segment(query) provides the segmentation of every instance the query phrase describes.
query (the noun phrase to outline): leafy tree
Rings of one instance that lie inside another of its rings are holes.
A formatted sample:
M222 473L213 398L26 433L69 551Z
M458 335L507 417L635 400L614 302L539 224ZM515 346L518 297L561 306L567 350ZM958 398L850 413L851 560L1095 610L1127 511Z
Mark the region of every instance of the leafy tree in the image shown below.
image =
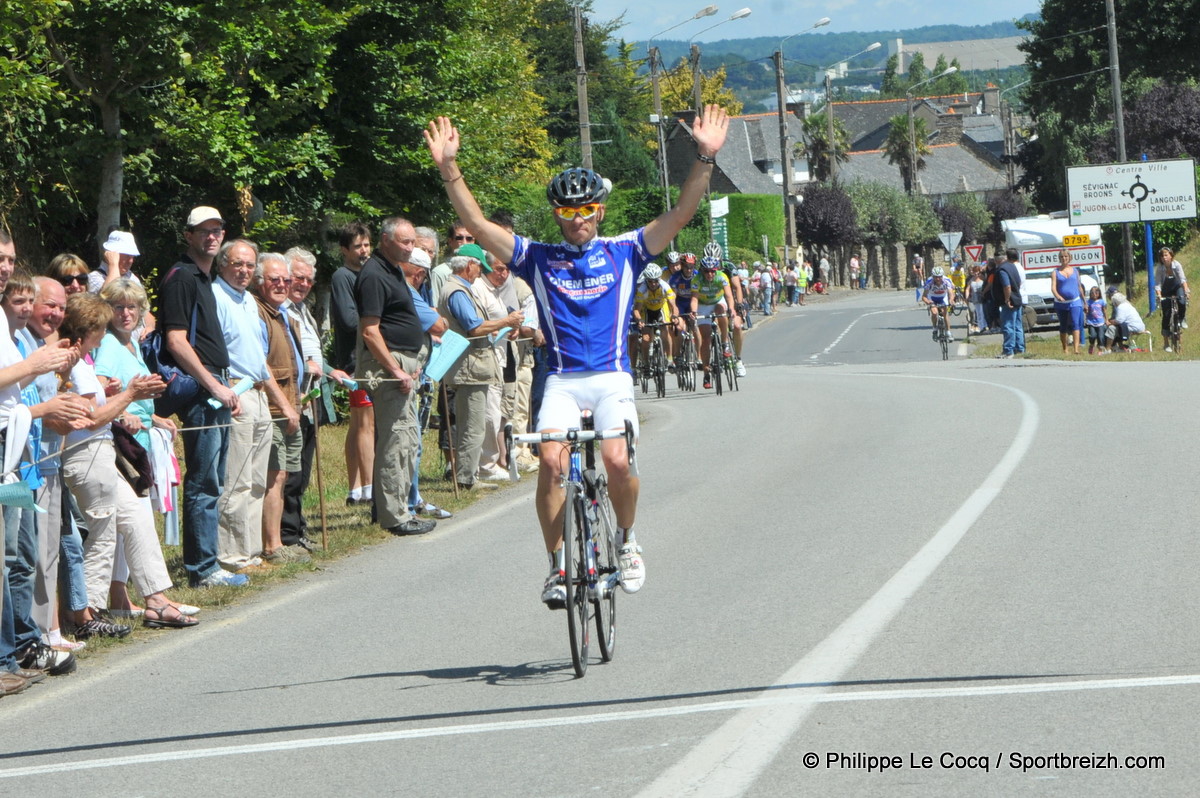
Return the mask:
M829 181L831 174L831 156L838 163L846 163L849 159L849 150L850 144L849 135L841 121L834 116L834 140L832 148L829 141L828 119L827 112L807 117L804 121L804 132L807 143L806 152L810 172L817 181Z
M992 217L986 205L973 194L957 194L951 196L944 202L934 208L941 230L948 232L959 232L963 234L962 243L977 242L991 227Z
M797 231L803 241L822 246L835 246L854 242L858 232L854 204L844 188L838 184L810 183L802 190L803 201L795 210Z
M912 194L915 184L915 173L925 168L925 156L931 152L928 143L928 126L923 118L914 114L913 119L914 138L910 140L907 113L891 118L888 134L883 147L883 157L887 158L888 162L899 167L907 193ZM915 150L915 172L913 166L914 148Z
M921 51L917 51L912 57L907 72L907 84L906 88L910 87L926 79L929 75L924 59L924 55Z
M1032 213L1033 209L1026 195L1015 192L1010 192L1003 194L994 195L988 200L987 209L991 218L991 223L987 229L983 231L982 241L995 246L1001 246L1004 242L1004 235L1000 225L1003 220L1018 218Z
M882 77L881 82L880 95L881 99L892 99L904 96L906 83L898 74L899 57L896 53L888 57Z
M660 89L664 114L694 108L693 85L693 75L689 61L682 58L674 67L660 74ZM731 90L725 86L725 69L721 68L711 73L701 72L701 92L702 102L706 104L713 103L721 105L731 115L741 114L742 105Z
M1152 159L1170 159L1180 157L1200 157L1200 88L1189 85L1156 83L1153 87L1124 107L1124 122L1127 152L1136 158L1143 154ZM1102 136L1093 143L1088 159L1095 162L1116 161L1115 141L1112 136Z

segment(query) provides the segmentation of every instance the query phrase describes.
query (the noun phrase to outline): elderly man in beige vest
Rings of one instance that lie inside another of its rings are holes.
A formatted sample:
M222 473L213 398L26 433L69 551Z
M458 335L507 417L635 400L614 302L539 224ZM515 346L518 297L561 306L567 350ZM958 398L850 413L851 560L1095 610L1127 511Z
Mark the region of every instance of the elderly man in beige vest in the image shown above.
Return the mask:
M502 384L501 364L487 336L505 327L519 328L524 314L518 309L499 319L490 319L478 296L470 288L484 270L491 270L482 251L456 256L450 259L451 276L446 282L439 298L437 310L449 325L449 329L472 340L462 359L447 375L446 380L456 386L455 403L456 420L455 441L455 480L461 488L469 489L490 484L476 480L476 473L484 441L489 386Z

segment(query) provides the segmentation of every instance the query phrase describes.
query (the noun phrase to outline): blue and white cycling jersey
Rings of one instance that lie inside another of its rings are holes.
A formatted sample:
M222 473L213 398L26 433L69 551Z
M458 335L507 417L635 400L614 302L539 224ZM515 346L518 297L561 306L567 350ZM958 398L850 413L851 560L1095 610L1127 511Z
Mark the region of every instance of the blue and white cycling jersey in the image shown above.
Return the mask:
M942 277L939 284L935 282L938 278L931 277L926 280L923 289L923 296L928 298L936 305L944 305L948 304L949 293L952 287L952 283L948 278Z
M638 278L652 258L646 250L642 228L616 237L599 237L580 248L563 242L551 245L515 235L511 271L526 280L534 292L542 331L545 336L550 373L592 371L621 371L629 369L627 344L632 306Z

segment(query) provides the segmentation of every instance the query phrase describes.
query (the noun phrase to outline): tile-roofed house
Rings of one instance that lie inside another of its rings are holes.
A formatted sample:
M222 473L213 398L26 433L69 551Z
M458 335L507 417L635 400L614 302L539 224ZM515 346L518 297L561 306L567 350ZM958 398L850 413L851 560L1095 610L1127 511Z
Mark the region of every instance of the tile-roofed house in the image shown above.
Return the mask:
M1007 192L1008 188L1004 170L974 152L972 147L960 143L932 145L929 154L925 156L926 167L918 172L915 193L925 194L935 199L958 193L974 193L983 200L991 193ZM903 190L904 183L898 166L889 163L883 150L851 152L849 161L839 166L839 179L847 183L857 181L882 183Z
M775 182L775 176L782 174L778 114L754 114L731 118L725 144L718 154L709 189L717 193L771 194L781 192L781 183ZM696 157L696 149L690 134L695 112L678 112L665 133L668 175L672 185L681 185L689 174ZM788 126L789 142L793 145L803 142L803 120L793 112L784 115ZM801 155L793 158L793 176L795 184L807 182L807 160Z

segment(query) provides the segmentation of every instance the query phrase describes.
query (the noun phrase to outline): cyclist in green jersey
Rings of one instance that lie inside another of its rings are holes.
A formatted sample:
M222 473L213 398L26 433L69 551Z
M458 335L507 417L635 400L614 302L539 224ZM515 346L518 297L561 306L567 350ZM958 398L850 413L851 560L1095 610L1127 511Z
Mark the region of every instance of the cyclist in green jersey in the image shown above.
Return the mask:
M729 330L729 319L733 318L736 326L740 326L740 321L736 315L729 280L719 269L720 261L715 257L706 257L701 260L700 272L692 279L692 315L696 316L701 336L700 352L704 370L704 388L712 388L712 377L709 366L709 358L712 336L711 325L713 320L709 316L714 313L723 314L716 320L722 335L728 340Z

